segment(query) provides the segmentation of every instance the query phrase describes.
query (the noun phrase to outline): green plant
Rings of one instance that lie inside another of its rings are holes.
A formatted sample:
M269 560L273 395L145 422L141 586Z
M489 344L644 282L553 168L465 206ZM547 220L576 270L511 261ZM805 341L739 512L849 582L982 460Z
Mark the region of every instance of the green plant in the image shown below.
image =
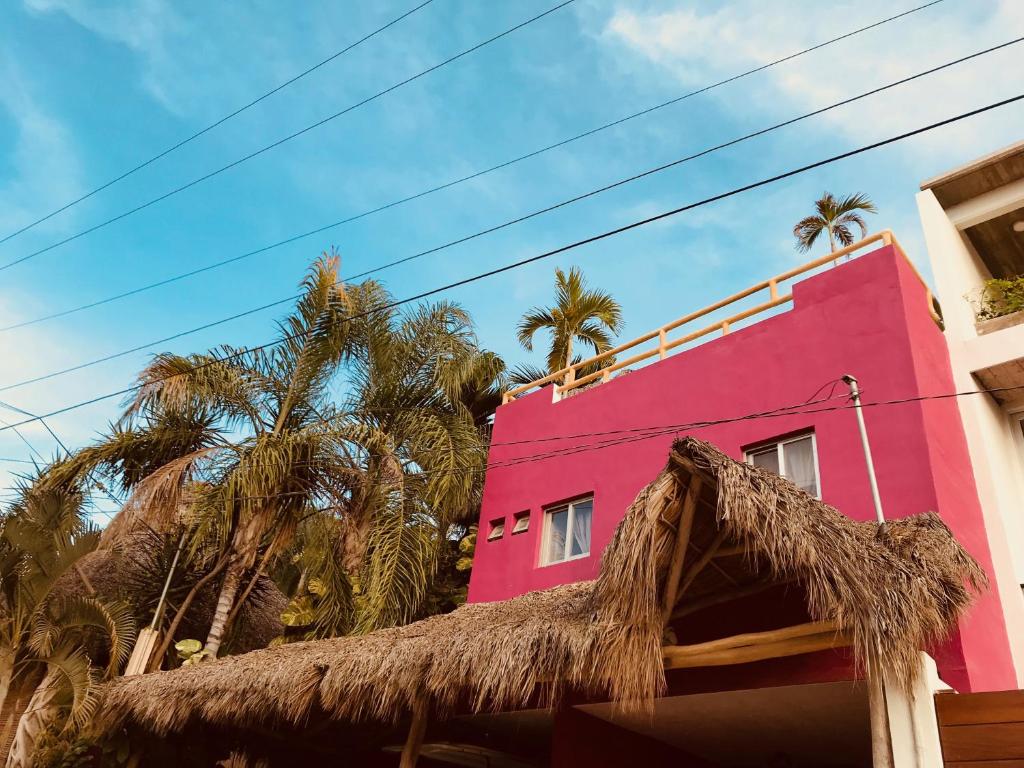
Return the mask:
M554 305L549 308L534 308L522 316L517 328L517 339L527 351L533 351L533 337L538 331L547 330L552 336L546 362L548 370L544 375L558 371L576 362L573 350L575 342L591 347L596 355L611 349L613 337L621 331L623 323L620 305L609 293L588 288L582 272L574 266L568 274L556 268L556 296ZM533 370L523 375L533 376Z
M174 647L178 656L182 661L182 666L189 665L195 665L210 655L207 651L203 649L203 645L199 640L193 639L185 639L175 643Z
M24 713L18 718L11 753L12 765L27 761L33 753L39 737L47 728L64 726L69 734L88 723L97 704L95 684L100 678L114 676L127 659L135 639L135 624L127 605L99 598L83 583L84 590L78 593L59 586L58 581L78 569L81 558L95 548L99 533L89 525L82 490L78 484L61 481L61 463L56 463L20 483L16 498L0 520L0 700L26 681L35 686Z
M853 226L859 227L862 239L867 233L866 223L859 212L877 213L876 205L865 195L860 193L838 199L829 192L825 192L815 203L816 214L804 218L794 226L793 233L797 241L796 248L802 252L809 251L820 235L825 234L829 242L830 251L835 251L841 246L847 246L854 242Z
M981 293L976 314L978 320L987 320L1012 314L1024 310L1024 276L1018 276L1008 279L991 279L984 284Z
M479 348L468 314L450 302L423 304L398 313L384 287L371 281L351 286L339 281L337 258L324 256L311 267L293 311L280 324L277 342L251 351L220 347L200 355L159 354L140 374L138 394L110 437L80 454L78 473L101 469L133 492L126 510L141 525L164 531L179 525L187 531L186 562L215 551L217 603L204 647L213 658L258 579L300 554L287 568L296 590L285 589L296 601L289 612L289 628L322 637L404 623L414 616L435 570L438 549L451 526L476 516L487 446L481 426L500 401L505 368L499 357ZM321 595L308 590L318 583Z

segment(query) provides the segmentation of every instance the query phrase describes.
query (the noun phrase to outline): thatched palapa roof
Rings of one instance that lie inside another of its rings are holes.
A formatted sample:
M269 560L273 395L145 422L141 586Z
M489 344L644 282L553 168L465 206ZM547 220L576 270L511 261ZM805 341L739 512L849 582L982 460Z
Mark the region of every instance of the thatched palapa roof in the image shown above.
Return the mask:
M727 545L734 554L688 574L672 620L677 630L700 618L700 607L725 584L795 581L806 595L808 613L814 621L832 621L851 638L858 663L872 670L883 664L907 684L917 672L918 651L942 639L971 601L968 587L982 587L986 576L937 515L930 513L891 522L880 532L876 523L856 522L767 471L734 461L707 443L689 437L674 444L666 468L637 496L604 553L598 580L530 593L507 601L464 605L453 613L366 635L284 645L172 671L119 679L108 687L102 718L107 727L130 726L158 735L181 732L194 723L236 729L298 725L313 717L350 721L397 721L418 701L427 700L434 712L499 711L555 704L567 693L647 707L666 687L662 655L666 582L687 489L696 477L701 488L690 538L690 562L710 561L710 549Z

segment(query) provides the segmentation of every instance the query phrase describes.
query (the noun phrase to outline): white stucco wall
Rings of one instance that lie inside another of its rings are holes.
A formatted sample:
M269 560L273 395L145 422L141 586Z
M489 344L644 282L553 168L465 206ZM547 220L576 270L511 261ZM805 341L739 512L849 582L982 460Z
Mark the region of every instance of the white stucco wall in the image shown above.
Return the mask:
M1024 467L1006 410L990 395L977 395L958 398L995 570L996 582L1005 614L1019 685L1024 688L1024 598L1020 586L1024 581ZM1024 353L1024 326L999 331L986 338L978 338L974 324L974 310L965 295L972 294L991 276L929 189L917 194L918 208L936 286L936 292L942 307L956 391L976 390L979 385L971 372L981 368L979 361L992 362L1016 359Z

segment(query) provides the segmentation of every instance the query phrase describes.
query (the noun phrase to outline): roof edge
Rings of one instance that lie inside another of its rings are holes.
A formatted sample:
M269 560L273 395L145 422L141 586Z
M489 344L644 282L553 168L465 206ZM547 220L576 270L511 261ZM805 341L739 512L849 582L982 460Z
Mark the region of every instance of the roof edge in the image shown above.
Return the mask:
M987 166L992 165L1009 157L1019 154L1024 154L1024 140L1021 140L943 173L921 182L920 187L922 191L962 178Z

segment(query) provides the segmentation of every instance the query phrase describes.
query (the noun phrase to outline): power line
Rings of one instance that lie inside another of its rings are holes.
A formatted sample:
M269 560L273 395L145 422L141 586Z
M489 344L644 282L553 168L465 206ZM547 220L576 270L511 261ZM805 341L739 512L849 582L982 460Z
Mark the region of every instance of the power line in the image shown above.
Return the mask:
M117 294L54 313L0 328L3 332L84 311L204 273L269 251L340 226L444 190L534 157L698 95L806 54L932 6L945 0L934 0L928 3L855 30L704 87L569 137L490 167L455 179L317 228L300 233L259 248ZM391 266L387 264L345 279L349 280L371 274ZM951 66L967 59L960 59L944 66ZM974 55L990 52L987 50ZM932 70L919 75L929 74Z
M70 450L44 419L40 418L40 421L46 430L60 447L70 456L71 452ZM0 401L0 406L7 409L25 416L35 417L36 415L4 401Z
M782 128L842 106L846 105L978 57L1024 41L1024 36L983 50L888 84L717 145L633 175L601 187L476 232L353 275L342 278L343 282L367 276L467 242L657 173ZM290 296L184 330L165 337L47 374L0 387L0 392L28 385L107 362L202 331L294 301L303 294L295 294ZM33 321L20 324L27 325Z
M132 215L229 170L322 126L383 96L458 60L570 4L576 0L563 0L559 4L430 67L389 87L244 156L130 209L49 245L6 263L0 266L2 271L73 241Z
M47 431L68 457L72 457L72 452L64 442L50 426L48 422L44 418L6 402L0 400L0 406L26 416L38 419ZM93 480L87 475L86 480L103 493L107 498L115 503L120 505L123 502L118 498L100 482ZM29 445L29 446L39 457L45 463L47 463L40 453ZM24 462L33 464L36 462ZM27 440L24 441L28 444Z
M501 469L629 444L649 439L679 434L685 431L769 418L779 418L798 415L811 415L855 409L853 404L806 408L807 405L818 405L838 398L848 399L846 394L732 417L694 421L675 424L639 427L529 439L491 445L531 444L552 441L598 437L609 438L597 442L572 445L489 463L485 468L461 468L453 470L424 470L414 473L417 477L443 473L456 474L479 474L495 469ZM963 391L930 395L920 395L862 403L862 407L883 407L1024 389L1024 385ZM236 501L259 500L309 495L308 491L289 491L277 493L234 497ZM312 464L299 463L293 466L307 466Z
M343 318L336 322L348 322L414 302L549 258L697 208L831 164L948 125L1024 100L1022 93L892 137L872 143L769 177L624 225L603 232L533 256L529 257L450 283ZM8 429L138 391L142 385L136 385L60 408L40 416L0 428L0 432ZM286 334L282 338L233 353L222 358L192 366L191 371L198 370L255 352L274 347L298 337L301 334ZM52 378L60 372L35 378L32 383ZM0 388L2 391L29 383L23 383ZM163 380L158 378L148 385Z
M393 26L434 1L426 0L345 47L212 123L90 191L7 235L0 239L0 245L93 196L139 171L216 128L341 56Z

